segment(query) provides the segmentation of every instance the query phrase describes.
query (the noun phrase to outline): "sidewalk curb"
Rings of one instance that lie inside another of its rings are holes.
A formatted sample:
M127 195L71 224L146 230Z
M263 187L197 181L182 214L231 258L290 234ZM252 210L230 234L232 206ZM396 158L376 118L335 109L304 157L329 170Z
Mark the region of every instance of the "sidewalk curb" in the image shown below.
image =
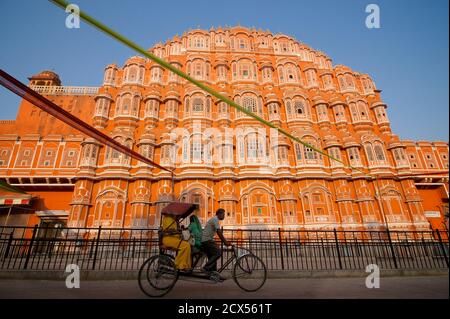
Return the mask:
M267 279L282 279L305 278L334 278L357 277L367 277L369 273L365 272L362 268L362 270L326 270L304 271L276 270L267 272ZM15 280L19 279L28 280L65 280L69 274L61 270L50 271L48 270L0 270L0 280ZM80 270L80 280L137 280L138 274L137 270L133 271L127 270L122 271L118 270L105 271L99 270ZM382 270L380 272L380 276L390 277L413 276L449 276L449 269L415 270ZM231 272L223 272L224 277L231 278Z

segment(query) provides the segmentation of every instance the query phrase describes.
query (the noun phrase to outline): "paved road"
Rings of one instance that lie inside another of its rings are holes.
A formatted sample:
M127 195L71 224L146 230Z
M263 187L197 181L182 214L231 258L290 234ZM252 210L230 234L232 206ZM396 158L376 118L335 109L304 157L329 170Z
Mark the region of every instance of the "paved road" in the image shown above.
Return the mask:
M267 298L284 299L347 298L430 298L434 299L443 298L449 298L449 285L448 276L427 276L417 277L388 277L380 279L380 289L368 289L365 285L365 278L313 278L291 279L269 279L263 288L253 294L242 291L231 279L219 284L202 282L178 281L175 287L165 298L206 298L231 298L235 299L246 298L262 299ZM67 289L64 281L34 280L0 280L0 298L121 298L147 298L140 290L136 281L127 280L119 281L81 281L80 288Z

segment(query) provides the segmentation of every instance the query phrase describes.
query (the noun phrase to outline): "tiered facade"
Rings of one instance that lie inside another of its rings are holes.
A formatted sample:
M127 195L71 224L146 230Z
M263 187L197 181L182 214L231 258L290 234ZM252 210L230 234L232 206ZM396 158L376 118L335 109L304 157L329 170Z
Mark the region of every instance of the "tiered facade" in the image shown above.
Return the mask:
M160 208L171 199L198 203L201 208L200 218L203 223L221 206L228 212L223 226L241 228L327 229L380 229L387 225L392 229L418 230L444 227L444 215L448 207L448 143L403 141L392 133L386 107L370 76L358 73L343 65L333 65L330 58L288 36L238 27L223 29L195 30L153 47L150 51L260 116L359 170L352 170L284 137L145 58L132 57L122 66L108 65L105 70L103 84L100 88L64 87L55 73L46 71L30 78L30 85L55 103L124 144L175 172L174 193L170 174L150 167L82 135L23 100L16 121L2 121L0 125L0 177L9 183L23 188L36 197L34 217L28 219L28 225L41 220L61 219L74 227L146 227L158 224ZM360 170L379 178L374 180Z

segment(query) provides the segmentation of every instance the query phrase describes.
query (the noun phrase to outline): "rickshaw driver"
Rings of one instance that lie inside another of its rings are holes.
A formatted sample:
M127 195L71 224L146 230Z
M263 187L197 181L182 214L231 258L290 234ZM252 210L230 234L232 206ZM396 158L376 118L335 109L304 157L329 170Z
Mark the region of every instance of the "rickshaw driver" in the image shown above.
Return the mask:
M170 215L163 215L162 226L163 233L162 244L167 247L174 248L178 250L175 258L175 265L177 269L183 272L192 272L191 259L191 248L190 244L182 239L181 231L178 227L178 224L174 216Z
M219 220L223 220L225 217L225 209L219 208L216 212L216 216L212 217L207 223L203 231L202 236L202 251L205 252L208 258L208 262L204 265L203 270L206 272L217 272L217 261L221 255L221 250L214 241L214 237L216 233L224 244L227 246L231 246L231 243L227 241L223 235L219 225ZM223 279L218 273L219 279Z

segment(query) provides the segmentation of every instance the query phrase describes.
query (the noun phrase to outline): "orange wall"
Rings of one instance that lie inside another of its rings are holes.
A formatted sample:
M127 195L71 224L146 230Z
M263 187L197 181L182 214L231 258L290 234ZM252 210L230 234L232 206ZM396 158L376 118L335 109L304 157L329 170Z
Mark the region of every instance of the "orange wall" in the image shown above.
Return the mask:
M434 217L426 217L432 225L434 230L435 228L443 229L443 222L445 222L443 214L444 214L444 209L445 201L448 206L448 197L446 200L443 188L442 186L434 189L419 189L419 193L423 201L422 203L424 211L440 211L440 217L432 218Z

